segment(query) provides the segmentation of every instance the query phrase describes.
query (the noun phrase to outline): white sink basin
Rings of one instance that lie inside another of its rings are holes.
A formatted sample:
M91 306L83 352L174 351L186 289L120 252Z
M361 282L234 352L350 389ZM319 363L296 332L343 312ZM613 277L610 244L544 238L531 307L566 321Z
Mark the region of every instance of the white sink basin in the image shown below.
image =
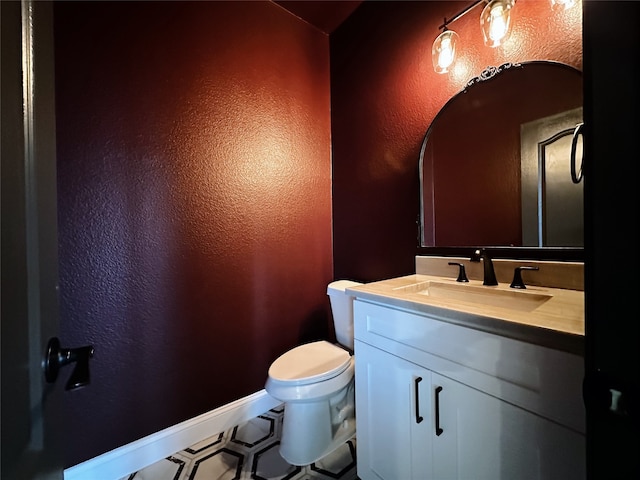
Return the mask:
M451 283L432 281L427 281L393 289L398 292L423 295L438 299L448 300L486 306L531 312L552 298L552 295L534 292L512 289L498 289L494 287L475 285L471 285L464 283Z

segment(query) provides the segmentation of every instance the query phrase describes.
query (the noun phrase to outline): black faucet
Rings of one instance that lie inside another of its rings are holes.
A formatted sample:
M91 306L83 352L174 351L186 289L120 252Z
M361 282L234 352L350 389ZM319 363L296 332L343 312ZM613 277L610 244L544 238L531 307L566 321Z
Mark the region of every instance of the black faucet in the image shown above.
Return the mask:
M484 274L483 285L494 286L498 285L492 261L486 249L482 248L483 249L476 249L471 256L470 261L475 262L479 262L482 260L483 264Z
M514 269L514 274L512 282L509 288L522 289L526 289L526 286L522 278L521 270L531 270L536 271L540 269L535 266L519 266Z
M459 271L458 276L456 280L458 282L469 282L468 278L467 278L464 264L455 262L448 262L448 265L457 266L459 267Z

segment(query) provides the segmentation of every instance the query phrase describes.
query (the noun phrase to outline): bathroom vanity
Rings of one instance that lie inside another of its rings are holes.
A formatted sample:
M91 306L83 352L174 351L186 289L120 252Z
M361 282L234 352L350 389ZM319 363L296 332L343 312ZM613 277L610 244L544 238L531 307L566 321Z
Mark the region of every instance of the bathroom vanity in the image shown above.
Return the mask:
M426 267L417 262L417 274L347 289L354 297L358 477L363 480L434 479L585 479L585 415L581 392L583 374L584 308L583 291L555 286L529 285L523 290L510 289L506 275L523 262L496 261L499 286L483 286L476 266L467 264L470 282L460 284L446 259L430 258ZM581 274L580 266L539 262L525 262L541 268L537 279L558 278L561 286L574 286Z

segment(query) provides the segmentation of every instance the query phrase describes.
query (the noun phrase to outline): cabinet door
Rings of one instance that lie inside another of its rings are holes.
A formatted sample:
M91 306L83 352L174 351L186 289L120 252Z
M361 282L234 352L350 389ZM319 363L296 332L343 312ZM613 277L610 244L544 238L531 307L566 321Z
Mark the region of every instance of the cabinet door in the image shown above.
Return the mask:
M356 388L356 405L358 477L363 480L423 480L430 477L431 460L430 429L431 419L430 371L364 343L356 340L355 344L356 364L355 380Z
M553 479L565 480L586 478L585 467L585 439L583 435L474 389L432 372L432 382L434 391L438 388L437 409L434 413L443 432L433 440L433 455L436 462L433 467L433 477L439 480L452 479L500 480Z

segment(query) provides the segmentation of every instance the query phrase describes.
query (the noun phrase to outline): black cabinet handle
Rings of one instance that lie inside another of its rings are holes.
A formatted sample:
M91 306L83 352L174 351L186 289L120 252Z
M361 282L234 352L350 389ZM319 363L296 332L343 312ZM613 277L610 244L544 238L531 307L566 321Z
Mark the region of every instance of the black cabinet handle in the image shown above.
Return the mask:
M423 420L423 418L420 414L419 401L419 384L422 380L422 377L418 377L414 380L415 396L415 407L416 423L420 424Z
M443 432L443 430L440 426L439 409L440 411L440 400L439 395L443 388L444 387L438 386L435 390L435 430L436 436L440 436Z

